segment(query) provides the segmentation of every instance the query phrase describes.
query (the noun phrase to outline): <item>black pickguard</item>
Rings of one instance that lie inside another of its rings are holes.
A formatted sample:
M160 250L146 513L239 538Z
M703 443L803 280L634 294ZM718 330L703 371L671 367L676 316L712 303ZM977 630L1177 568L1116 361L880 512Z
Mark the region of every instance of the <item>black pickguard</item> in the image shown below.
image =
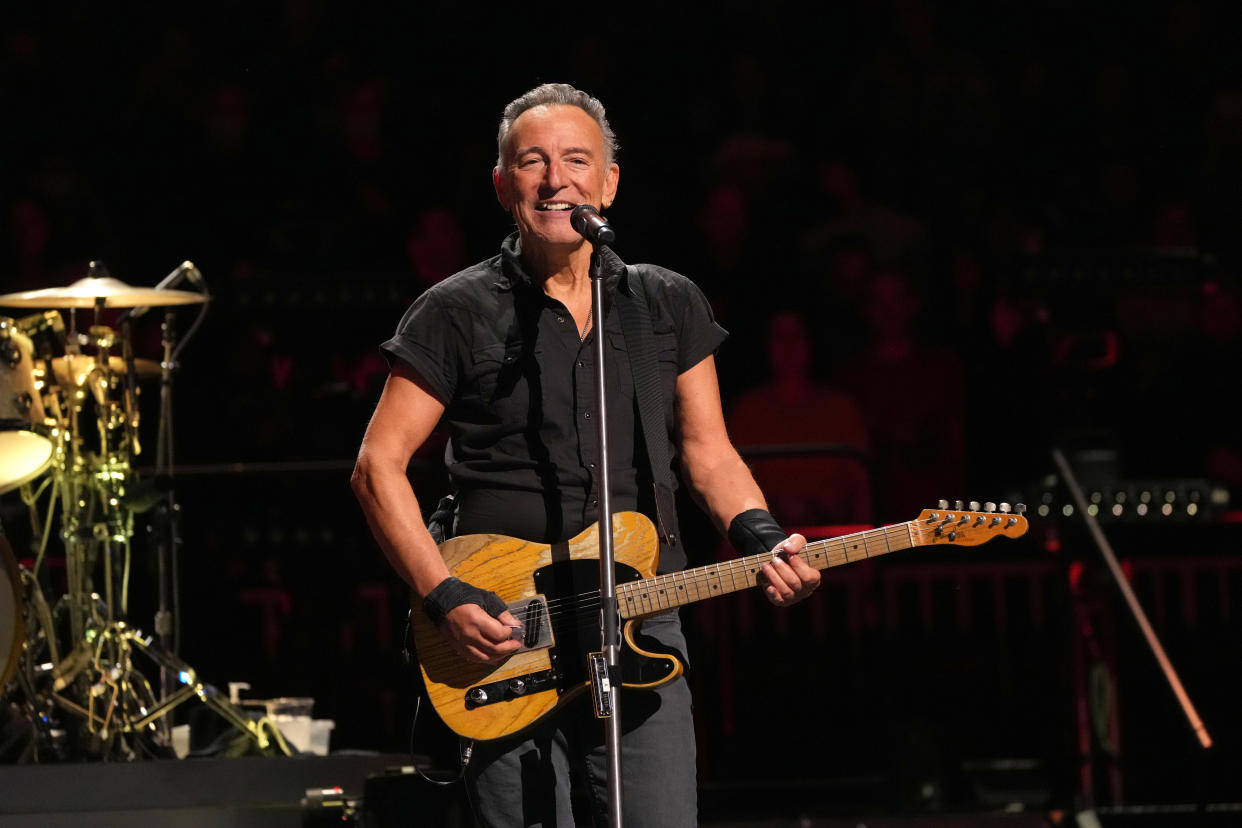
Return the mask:
M536 593L543 594L547 600L555 644L548 652L559 692L575 689L588 682L587 654L600 651L599 580L599 561L592 559L575 559L556 562L536 570L532 576ZM635 651L623 641L620 664L623 685L649 684L661 681L673 671L675 665L666 659L651 658ZM618 562L615 566L617 585L642 579L642 574L631 566ZM652 639L644 638L640 643L645 647L650 646L652 652L671 653Z

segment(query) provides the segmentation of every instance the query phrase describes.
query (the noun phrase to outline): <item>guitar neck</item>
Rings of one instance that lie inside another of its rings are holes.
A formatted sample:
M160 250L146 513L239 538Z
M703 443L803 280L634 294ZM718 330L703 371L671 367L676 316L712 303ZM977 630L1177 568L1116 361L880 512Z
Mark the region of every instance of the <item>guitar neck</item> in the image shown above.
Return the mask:
M762 565L772 559L772 553L763 553L663 575L617 586L618 605L621 617L627 619L676 608L691 603L757 586ZM821 570L914 547L916 529L912 521L808 543L798 555L813 568Z

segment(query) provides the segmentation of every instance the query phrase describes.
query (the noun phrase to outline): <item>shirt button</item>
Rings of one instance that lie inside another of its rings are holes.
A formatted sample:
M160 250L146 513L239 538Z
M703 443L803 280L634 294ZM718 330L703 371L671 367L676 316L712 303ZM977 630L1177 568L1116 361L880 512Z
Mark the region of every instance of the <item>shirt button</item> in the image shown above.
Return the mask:
M590 412L585 412L584 415L586 419L590 419L591 415L590 416Z
M591 502L592 507L597 507L598 505L598 500L593 498L592 503Z
M564 323L565 321L565 317L561 315L556 316L558 323Z
M579 368L585 367L585 365L584 361L579 361L577 364Z
M589 468L594 469L596 468L596 463L592 462L590 463L589 464Z

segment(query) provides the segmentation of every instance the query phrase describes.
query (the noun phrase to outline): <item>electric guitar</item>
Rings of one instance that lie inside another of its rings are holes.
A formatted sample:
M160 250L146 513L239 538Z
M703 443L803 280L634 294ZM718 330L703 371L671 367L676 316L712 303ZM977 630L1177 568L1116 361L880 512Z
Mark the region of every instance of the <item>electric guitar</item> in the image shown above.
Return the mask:
M448 727L462 737L486 741L512 735L538 722L590 686L588 654L599 651L599 568L597 524L569 540L549 546L495 534L473 534L450 539L438 547L452 575L498 594L522 625L516 633L523 646L499 665L480 664L462 658L424 614L415 598L411 630L430 702ZM652 689L677 678L685 669L676 655L642 650L633 639L642 619L690 603L756 586L762 564L773 558L770 552L655 576L659 548L655 526L647 517L633 511L613 514L617 604L623 624L620 670L624 686ZM808 543L799 556L818 571L912 547L946 545L975 546L998 536L1017 538L1029 528L1020 505L1017 512L976 511L948 508L943 500L939 509L923 511L916 520Z

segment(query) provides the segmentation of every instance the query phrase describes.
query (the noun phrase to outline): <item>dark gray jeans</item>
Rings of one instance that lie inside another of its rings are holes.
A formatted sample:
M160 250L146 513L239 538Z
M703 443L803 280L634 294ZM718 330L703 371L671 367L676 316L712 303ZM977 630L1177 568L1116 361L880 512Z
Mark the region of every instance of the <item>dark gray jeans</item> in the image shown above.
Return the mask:
M519 825L558 828L589 824L608 825L607 753L604 722L593 717L589 693L583 694L539 726L513 739L477 743L465 777L476 817L485 828L512 828ZM639 828L690 828L697 824L696 752L691 697L684 677L653 691L621 689L622 813L624 825ZM677 615L645 621L641 632L684 654L686 646Z

